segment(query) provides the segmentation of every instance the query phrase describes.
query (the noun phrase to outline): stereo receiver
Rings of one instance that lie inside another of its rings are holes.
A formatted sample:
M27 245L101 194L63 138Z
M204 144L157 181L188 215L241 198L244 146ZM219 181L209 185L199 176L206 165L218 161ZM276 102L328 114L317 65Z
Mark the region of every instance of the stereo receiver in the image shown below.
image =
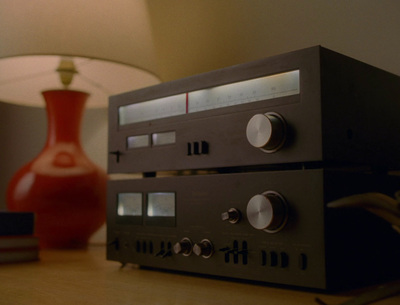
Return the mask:
M354 193L376 191L392 195L399 186L399 179L392 181L388 178L345 172L335 172L319 169L306 170L272 171L210 175L198 175L110 181L108 191L108 239L107 258L111 260L157 268L265 282L323 289L347 288L399 274L400 237L389 225L359 211L329 209L324 203Z
M398 133L400 129L400 77L324 48L317 46L116 95L109 98L109 140L108 173L113 174L108 184L107 237L107 259L126 263L133 263L145 267L251 281L321 289L349 288L400 275L400 236L388 223L362 209L329 208L328 203L339 198L362 193L382 193L391 196L400 188L400 178L387 173L400 169L400 149Z
M108 172L113 173L154 172L166 170L178 170L220 168L236 166L255 166L263 164L283 164L297 162L353 163L386 168L400 168L400 149L397 138L393 136L400 130L398 115L400 111L400 84L399 77L321 47L314 47L303 50L231 67L110 97L109 114L109 147Z

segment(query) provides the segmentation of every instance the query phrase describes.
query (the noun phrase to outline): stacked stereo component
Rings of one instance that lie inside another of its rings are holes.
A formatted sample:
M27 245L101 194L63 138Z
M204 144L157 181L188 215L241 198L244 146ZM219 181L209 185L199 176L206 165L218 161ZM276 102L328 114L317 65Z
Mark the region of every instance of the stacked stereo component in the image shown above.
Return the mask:
M313 47L117 95L110 98L109 113L109 146L108 171L113 178L108 183L108 206L107 259L147 267L260 282L323 289L348 288L399 275L400 236L383 220L361 209L333 209L326 206L330 201L353 194L377 192L392 196L400 187L400 180L388 172L400 169L400 119L400 78L394 75L321 47Z

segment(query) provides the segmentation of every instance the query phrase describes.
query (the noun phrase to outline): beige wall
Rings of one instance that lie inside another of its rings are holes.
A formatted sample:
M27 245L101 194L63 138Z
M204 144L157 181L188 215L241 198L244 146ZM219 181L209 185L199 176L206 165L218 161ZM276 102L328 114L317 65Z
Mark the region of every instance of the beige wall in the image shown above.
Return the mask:
M400 75L400 1L394 0L263 0L148 0L149 8L152 20L152 27L157 49L159 74L164 81L175 79L251 60L315 45L324 46ZM0 137L2 145L0 151L0 209L5 207L4 195L7 183L13 172L36 155L44 143L46 131L45 113L43 109L17 106L0 103ZM82 138L84 146L90 157L101 166L106 167L107 121L106 109L100 110L88 110L85 115Z
M148 0L159 59L159 69L161 77L166 81L218 68L316 45L321 45L400 75L400 1L392 0L231 0Z

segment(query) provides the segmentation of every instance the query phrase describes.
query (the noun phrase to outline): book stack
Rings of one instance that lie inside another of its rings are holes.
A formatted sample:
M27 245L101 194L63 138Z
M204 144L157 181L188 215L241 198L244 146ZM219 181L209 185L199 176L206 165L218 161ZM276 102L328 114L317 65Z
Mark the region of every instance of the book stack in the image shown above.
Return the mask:
M34 261L39 259L39 243L38 238L34 236L34 226L35 218L33 213L27 212L0 212L0 263L8 263L19 262Z

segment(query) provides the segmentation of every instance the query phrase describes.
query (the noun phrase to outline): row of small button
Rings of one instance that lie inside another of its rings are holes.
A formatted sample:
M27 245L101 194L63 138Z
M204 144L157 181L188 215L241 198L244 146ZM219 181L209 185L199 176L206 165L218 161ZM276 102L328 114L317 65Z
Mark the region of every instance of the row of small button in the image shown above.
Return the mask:
M288 253L284 252L269 251L269 252L262 250L261 253L261 265L265 266L274 267L286 268L289 267L289 257ZM298 256L298 265L299 269L303 270L307 269L308 265L308 258L306 254L302 253Z
M210 241L205 239L200 242L193 245L189 238L184 238L173 246L172 246L171 242L160 241L160 250L154 255L163 258L170 256L172 256L172 251L176 254L181 254L185 256L189 256L193 253L204 258L210 258L214 251L213 245ZM232 245L218 250L224 253L224 259L225 263L230 263L248 265L248 248L246 240L241 242L241 250L239 247L239 242L235 239ZM286 268L289 267L289 254L286 252L267 251L263 250L261 252L261 266ZM135 244L135 249L137 253L150 254L154 254L154 246L152 241L137 240ZM298 268L305 271L308 267L308 258L306 254L302 253L298 255ZM119 250L119 241L117 238L112 244L116 250ZM126 243L125 247L129 246Z
M201 142L196 141L194 142L188 142L187 145L187 155L189 156L196 155L200 155L209 154L209 146L208 142L204 141L199 141Z

